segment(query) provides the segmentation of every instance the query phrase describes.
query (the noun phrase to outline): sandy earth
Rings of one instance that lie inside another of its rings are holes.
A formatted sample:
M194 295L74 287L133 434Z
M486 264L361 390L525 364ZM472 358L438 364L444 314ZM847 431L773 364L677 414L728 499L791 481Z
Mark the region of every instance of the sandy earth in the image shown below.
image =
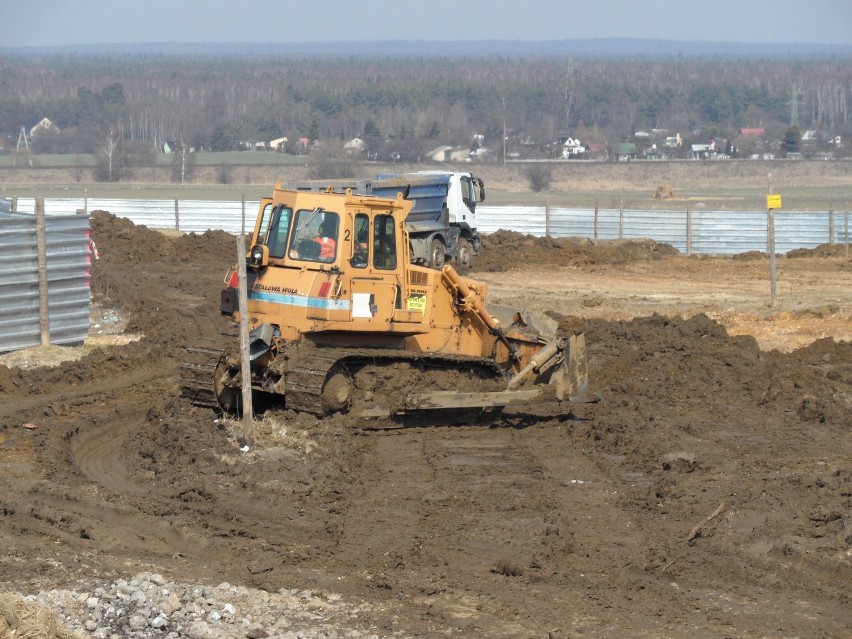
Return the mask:
M93 234L102 255L92 274L96 300L127 320L125 332L145 337L123 345L91 347L82 359L49 368L0 368L0 584L28 593L95 576L113 578L148 569L185 582L230 583L262 589L301 588L340 593L347 600L372 604L361 621L380 636L547 637L849 637L852 619L852 261L834 247L780 259L779 300L770 308L767 258L689 259L653 242L599 244L492 235L472 274L489 282L492 301L546 311L565 325L582 325L589 343L590 377L602 403L564 414L544 404L533 417L510 413L491 423L365 431L343 416L320 420L284 411L267 416L257 427L257 447L241 454L232 433L240 424L219 421L179 396L178 369L184 343L227 328L218 314L218 291L234 250L234 239L220 232L172 239L105 214L93 215Z

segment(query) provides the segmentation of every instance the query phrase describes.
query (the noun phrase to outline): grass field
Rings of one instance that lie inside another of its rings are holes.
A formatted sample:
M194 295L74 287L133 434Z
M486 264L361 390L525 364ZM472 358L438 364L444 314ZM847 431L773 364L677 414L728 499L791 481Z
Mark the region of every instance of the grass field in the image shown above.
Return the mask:
M687 208L713 210L764 210L766 193L781 193L785 210L847 210L852 199L852 161L728 161L627 162L623 163L552 162L550 188L533 193L527 177L528 163L438 165L388 165L365 162L357 165L358 177L366 177L380 173L425 170L470 171L486 180L486 205L517 205L589 208L594 206L678 210ZM304 180L309 169L305 157L255 152L198 154L192 184L172 184L167 159L160 155L156 166L135 168L127 178L117 183L95 182L92 167L79 160L82 156L38 156L35 167L9 166L9 157L0 157L0 196L93 197L148 199L199 199L224 200L257 199L270 192L275 181ZM653 198L658 186L671 184L675 198L661 201Z

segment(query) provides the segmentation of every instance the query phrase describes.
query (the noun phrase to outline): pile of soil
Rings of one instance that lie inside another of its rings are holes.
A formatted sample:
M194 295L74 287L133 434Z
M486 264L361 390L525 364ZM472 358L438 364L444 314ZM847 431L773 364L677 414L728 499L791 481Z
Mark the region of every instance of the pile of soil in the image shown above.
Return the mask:
M257 426L255 450L241 453L236 440L242 426L190 405L177 390L183 344L227 328L218 312L219 289L235 252L234 238L222 233L168 237L100 212L92 216L92 230L102 258L93 266L93 294L130 314L129 330L145 335L138 343L97 350L77 362L31 370L0 368L0 585L27 592L156 571L175 581L215 585L224 581L263 593L287 587L340 594L349 603L366 602L360 620L380 636L729 636L844 636L852 623L852 518L852 343L823 339L789 354L761 351L751 336L734 337L703 314L685 319L656 315L621 321L556 316L564 330L581 326L587 336L591 382L600 404L571 406L552 403L470 419L461 425L364 430L345 414L323 419L284 411L270 414ZM481 257L518 269L532 260L579 267L615 260L661 260L674 250L654 243L600 243L541 240L494 233Z
M513 231L500 230L483 238L481 252L474 260L472 267L479 271L490 272L546 266L585 266L597 264L620 264L641 260L658 260L680 254L672 245L648 239L632 240L593 240L582 238L557 238L532 236Z

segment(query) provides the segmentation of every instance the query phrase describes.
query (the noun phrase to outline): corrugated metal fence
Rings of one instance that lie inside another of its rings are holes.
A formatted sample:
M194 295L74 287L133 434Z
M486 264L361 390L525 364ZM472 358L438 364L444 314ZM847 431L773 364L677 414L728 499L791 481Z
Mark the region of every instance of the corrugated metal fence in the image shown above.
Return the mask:
M489 233L502 229L512 230L536 236L565 237L569 236L599 239L634 239L647 238L672 245L683 253L715 255L730 255L753 251L767 251L767 213L763 211L667 211L612 209L574 209L539 207L482 207L477 210L480 232ZM798 248L813 248L821 244L850 242L848 212L801 212L777 210L775 214L776 251L782 253Z
M89 217L85 215L48 215L45 221L46 261L47 266L49 331L51 344L73 344L82 342L88 337L90 294L90 270ZM35 215L30 214L14 214L8 212L8 206L0 202L0 353L40 344L42 332L40 318L38 249Z
M720 255L767 250L767 215L765 211L705 211L697 210L667 211L612 209L574 209L550 207L498 206L480 206L477 210L480 232L489 233L502 229L538 236L595 238L604 240L648 238L670 244L683 253ZM241 231L243 220L243 203L231 201L151 200L137 200L68 198L46 200L46 212L75 210L86 206L89 211L101 209L151 228L175 228L187 232L202 232L209 229L220 229L233 233ZM804 212L777 210L775 214L776 251L781 253L798 248L812 248L825 243L849 243L849 212ZM246 201L245 206L246 227L253 227L258 201ZM22 198L18 204L19 210L32 210L34 200Z

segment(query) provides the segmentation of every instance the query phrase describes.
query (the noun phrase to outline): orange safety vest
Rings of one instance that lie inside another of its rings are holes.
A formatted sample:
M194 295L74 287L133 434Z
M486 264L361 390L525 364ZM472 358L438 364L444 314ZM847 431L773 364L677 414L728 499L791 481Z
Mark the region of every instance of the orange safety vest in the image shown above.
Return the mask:
M320 258L333 259L335 255L336 242L333 238L325 237L317 237L312 240L320 245Z

